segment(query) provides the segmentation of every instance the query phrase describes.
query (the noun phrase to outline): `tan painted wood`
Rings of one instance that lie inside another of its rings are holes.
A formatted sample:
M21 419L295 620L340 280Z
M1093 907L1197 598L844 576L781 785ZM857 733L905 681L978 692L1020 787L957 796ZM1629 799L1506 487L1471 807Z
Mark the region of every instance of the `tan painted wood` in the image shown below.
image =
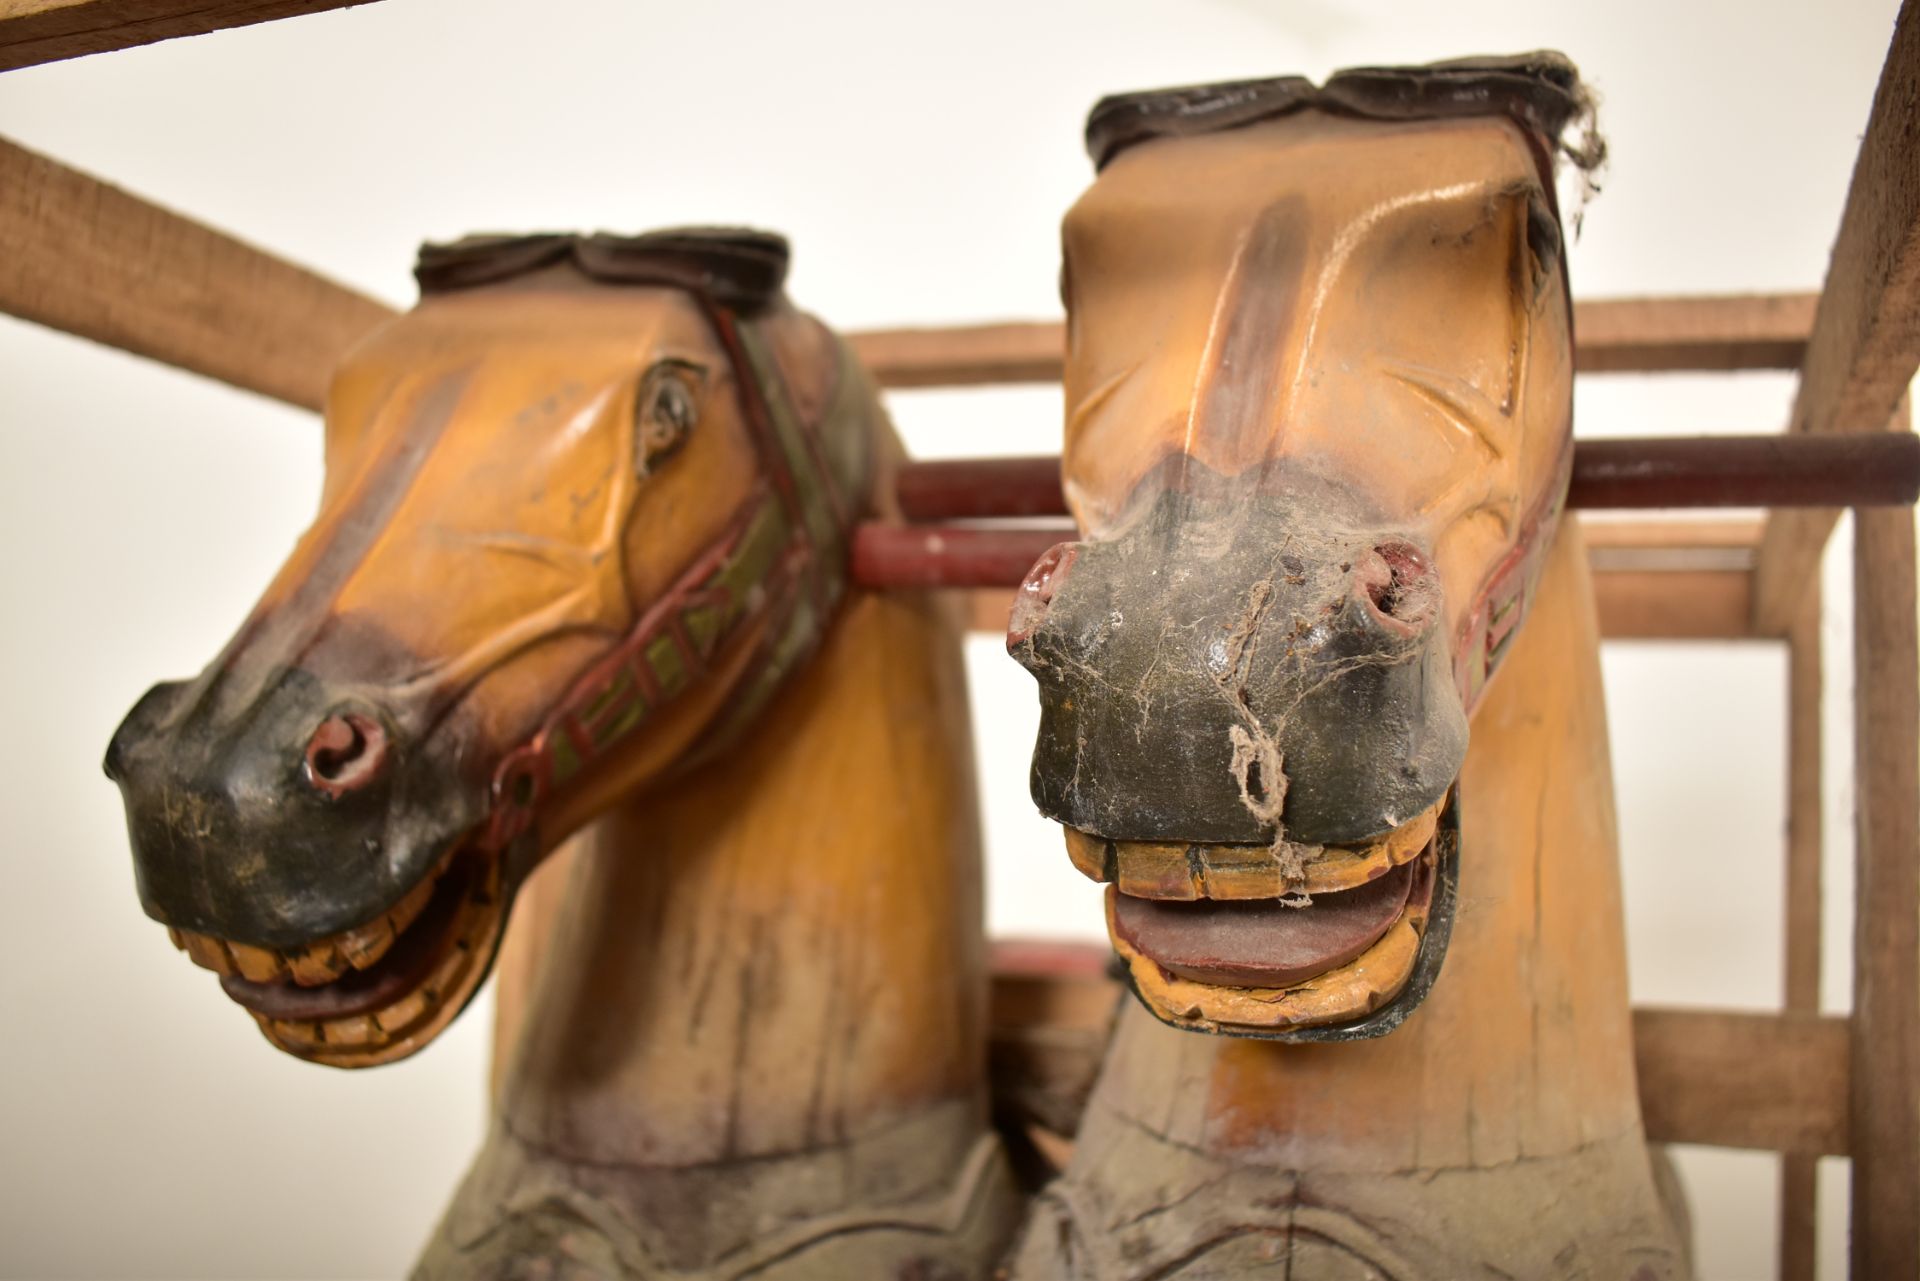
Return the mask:
M497 1087L499 1122L421 1268L423 1277L486 1275L515 1255L502 1184L531 1191L564 1185L563 1203L596 1206L595 1223L624 1258L674 1260L677 1275L717 1278L747 1272L739 1260L774 1259L805 1228L806 1264L768 1275L879 1276L901 1236L924 1239L928 1259L965 1276L1001 1248L1019 1213L996 1142L983 1130L986 950L981 934L978 826L963 674L952 620L922 593L865 594L848 599L818 654L741 742L716 761L622 802L581 836L570 863L515 909L510 972L531 973L501 1005L497 1032L515 1036ZM871 786L881 760L888 785ZM727 1214L695 1212L719 1202Z
M1848 1022L1836 1017L1643 1007L1633 1010L1634 1051L1640 1106L1649 1140L1780 1152L1809 1159L1848 1153ZM995 1100L1025 1101L1041 1091L1057 1094L1077 1082L1068 1125L1052 1127L1071 1136L1095 1080L1082 1066L1105 1047L1107 1023L1089 1014L1110 1010L1121 989L1113 979L1002 974L994 977L992 1027ZM1037 1004L1072 1013L1062 1018L1030 1017ZM1047 1120L1021 1109L1019 1116L1044 1124ZM1035 990L1048 990L1042 1003Z
M1886 429L1920 362L1920 167L1915 158L1915 138L1920 135L1920 0L1904 0L1863 137L1804 363L1788 430L1802 432L1866 432ZM1774 512L1764 544L1755 607L1763 631L1783 631L1817 570L1820 553L1839 513L1829 510Z
M393 314L385 304L0 138L0 311L129 351L308 409L320 409L333 370L347 350Z
M1789 1015L1819 1013L1822 934L1822 703L1821 594L1816 583L1788 633L1788 735L1783 1008ZM1817 1209L1817 1159L1805 1153L1788 1153L1781 1158L1779 1252L1782 1281L1812 1281L1816 1267Z
M1855 1277L1920 1276L1920 641L1916 617L1914 513L1898 509L1860 509L1855 512L1854 591L1856 827L1856 891L1851 1099L1853 1172L1851 1223L1851 1268Z
M1585 373L1688 370L1798 369L1818 296L1810 294L1603 299L1580 302L1575 306L1576 368ZM857 352L883 386L898 388L1056 382L1062 377L1064 333L1058 321L869 330L848 335Z
M0 72L187 36L345 7L369 0L0 0Z

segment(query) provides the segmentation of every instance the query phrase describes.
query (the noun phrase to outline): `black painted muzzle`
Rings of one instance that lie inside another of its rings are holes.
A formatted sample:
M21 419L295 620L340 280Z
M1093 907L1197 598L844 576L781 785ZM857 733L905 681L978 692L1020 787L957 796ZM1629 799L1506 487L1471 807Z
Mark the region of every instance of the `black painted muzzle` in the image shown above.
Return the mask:
M1200 488L1164 488L1112 538L1066 545L1044 556L1018 595L1008 649L1038 680L1043 714L1031 772L1032 799L1048 818L1112 840L1259 844L1283 837L1299 843L1350 843L1381 835L1438 803L1459 772L1468 740L1466 716L1452 676L1439 583L1424 548L1330 482L1309 475L1256 495L1217 482Z
M428 874L453 842L484 817L485 780L460 777L456 731L446 726L422 743L394 713L359 691L343 690L299 668L284 668L264 679L258 694L239 700L222 697L218 675L153 687L135 706L113 735L104 766L123 794L141 903L149 915L169 925L259 946L289 948L365 923L391 907Z

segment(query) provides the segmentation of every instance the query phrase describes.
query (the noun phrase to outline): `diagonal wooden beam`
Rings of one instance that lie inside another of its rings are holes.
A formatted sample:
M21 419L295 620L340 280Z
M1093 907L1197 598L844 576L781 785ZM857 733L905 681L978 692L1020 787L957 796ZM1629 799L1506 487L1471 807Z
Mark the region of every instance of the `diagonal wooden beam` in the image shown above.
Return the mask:
M351 6L368 0L0 0L0 72L170 39Z
M1796 432L1877 432L1894 423L1896 408L1920 364L1920 0L1905 0L1900 12L1858 156L1806 354L1789 428ZM1837 510L1774 514L1764 539L1756 587L1756 620L1763 631L1778 632L1789 626L1814 574L1838 514Z
M186 369L308 409L321 409L330 374L346 350L394 313L385 304L0 138L0 311Z

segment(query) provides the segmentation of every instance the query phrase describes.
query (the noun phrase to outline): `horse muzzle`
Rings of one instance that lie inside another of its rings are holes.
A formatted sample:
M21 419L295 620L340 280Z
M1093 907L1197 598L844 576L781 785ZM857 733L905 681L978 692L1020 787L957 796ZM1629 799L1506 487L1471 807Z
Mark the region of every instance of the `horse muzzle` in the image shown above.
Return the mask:
M156 687L139 701L112 737L104 767L123 793L141 903L196 963L219 974L229 996L250 1011L275 1045L301 1057L347 1067L390 1061L424 1045L476 991L504 926L508 879L504 858L475 849L468 836L484 816L485 784L462 779L454 765L468 754L452 725L425 739L407 732L403 715L356 690L340 689L300 669L286 669L245 700L224 697L219 673Z
M1436 966L1452 902L1452 791L1467 750L1467 713L1454 677L1440 577L1422 537L1378 515L1350 493L1311 476L1252 492L1197 473L1154 486L1109 537L1060 546L1041 559L1016 597L1008 648L1039 682L1042 717L1030 778L1035 805L1065 828L1070 857L1091 878L1109 883L1109 929L1144 1001L1165 1020L1183 1026L1292 1039L1343 1039L1364 1023L1375 1036L1399 1020L1373 1017L1415 986L1415 972Z

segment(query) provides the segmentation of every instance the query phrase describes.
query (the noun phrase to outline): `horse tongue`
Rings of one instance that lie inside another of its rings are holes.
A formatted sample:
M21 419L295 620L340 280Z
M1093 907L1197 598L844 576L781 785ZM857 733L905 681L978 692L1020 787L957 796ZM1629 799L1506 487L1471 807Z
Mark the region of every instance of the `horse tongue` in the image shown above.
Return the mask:
M1115 894L1113 925L1123 941L1173 975L1208 984L1251 987L1284 987L1319 975L1353 960L1385 934L1407 904L1414 866L1410 862L1367 884L1344 892L1316 895L1309 907L1290 907L1278 901L1155 900Z

